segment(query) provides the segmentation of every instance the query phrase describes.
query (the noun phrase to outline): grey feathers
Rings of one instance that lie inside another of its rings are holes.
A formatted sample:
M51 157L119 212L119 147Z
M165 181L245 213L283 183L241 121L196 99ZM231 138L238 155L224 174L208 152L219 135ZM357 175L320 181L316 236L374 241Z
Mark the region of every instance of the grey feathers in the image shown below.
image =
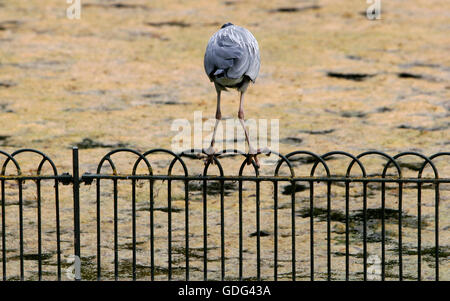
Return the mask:
M258 44L254 36L247 29L228 23L227 23L209 39L204 58L204 66L207 74L211 81L215 81L216 78L241 79L245 75L249 77L254 83L258 75L260 67L260 57Z

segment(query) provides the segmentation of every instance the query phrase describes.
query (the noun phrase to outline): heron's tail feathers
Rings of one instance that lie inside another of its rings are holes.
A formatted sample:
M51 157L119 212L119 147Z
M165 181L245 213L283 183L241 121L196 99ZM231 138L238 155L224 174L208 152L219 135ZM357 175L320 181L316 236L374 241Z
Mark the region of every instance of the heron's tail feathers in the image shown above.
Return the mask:
M214 76L217 78L220 78L225 76L225 70L223 69L218 69L214 72Z

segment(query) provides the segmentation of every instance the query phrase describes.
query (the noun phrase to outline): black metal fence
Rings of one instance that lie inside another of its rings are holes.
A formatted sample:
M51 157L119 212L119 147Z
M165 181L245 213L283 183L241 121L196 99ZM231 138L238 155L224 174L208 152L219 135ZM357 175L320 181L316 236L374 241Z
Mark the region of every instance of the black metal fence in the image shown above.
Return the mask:
M3 280L51 279L64 280L65 273L81 268L81 278L86 280L125 279L170 280L174 279L257 280L351 280L391 279L406 280L439 279L440 274L449 281L448 250L448 206L450 178L441 176L438 171L448 171L448 152L442 152L428 157L415 152L406 152L393 156L377 151L368 151L355 156L345 152L335 151L320 156L309 151L297 151L284 155L273 153L276 158L270 174L254 165L246 166L246 155L237 151L223 151L214 158L215 175L211 175L211 164L201 165L201 171L190 175L185 159L199 159L202 152L194 150L179 154L163 149L155 149L143 153L130 149L113 150L103 157L93 173L80 174L79 149L73 148L72 174L59 173L53 161L44 153L31 149L23 149L9 154L0 150L1 175L1 267ZM25 154L37 155L40 159L35 172L21 169L18 157ZM237 176L225 175L223 162L228 157L242 157ZM133 155L130 173L120 173L113 158L123 154ZM149 159L156 154L169 156L167 172L156 172L160 167ZM331 163L338 157L348 159L340 165L344 174L332 173ZM81 267L71 268L63 256L74 255L81 259ZM61 198L61 185L72 185ZM366 169L368 165L379 167L373 174ZM414 163L403 162L406 157L419 159ZM298 175L298 168L306 168L306 175ZM369 157L382 161L378 161L362 163ZM414 172L414 176L406 176L404 171ZM95 194L90 188L95 181Z

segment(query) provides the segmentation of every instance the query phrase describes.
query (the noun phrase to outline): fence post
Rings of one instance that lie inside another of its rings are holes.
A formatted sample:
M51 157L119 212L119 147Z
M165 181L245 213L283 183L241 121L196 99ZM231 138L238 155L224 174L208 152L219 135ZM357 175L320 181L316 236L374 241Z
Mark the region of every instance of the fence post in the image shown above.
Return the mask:
M81 280L81 266L80 245L80 216L79 193L80 184L79 171L79 164L78 151L78 147L73 147L72 157L73 161L73 199L74 221L74 242L75 264L75 280ZM77 265L77 258L79 263Z

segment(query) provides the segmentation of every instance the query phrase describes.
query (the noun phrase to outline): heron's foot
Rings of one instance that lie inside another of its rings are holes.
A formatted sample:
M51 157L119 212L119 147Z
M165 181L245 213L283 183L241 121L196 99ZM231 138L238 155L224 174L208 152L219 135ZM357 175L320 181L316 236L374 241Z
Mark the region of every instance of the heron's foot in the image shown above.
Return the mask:
M265 147L265 148L258 149L255 151L254 149L250 149L249 153L248 154L246 162L247 162L247 165L250 165L254 161L258 169L259 167L260 169L260 164L257 156L260 154L264 154L270 157L271 151L269 148Z
M259 167L260 169L260 164L257 157L258 154L253 154L249 153L247 156L246 162L248 166L249 165L252 164L253 161L256 165L258 169Z
M265 148L261 148L257 150L257 153L260 154L265 154L266 156L270 156L271 154L271 150L267 147L263 147Z
M213 146L210 146L209 148L205 150L205 152L207 156L204 162L206 166L209 163L215 165L214 156L217 151Z

